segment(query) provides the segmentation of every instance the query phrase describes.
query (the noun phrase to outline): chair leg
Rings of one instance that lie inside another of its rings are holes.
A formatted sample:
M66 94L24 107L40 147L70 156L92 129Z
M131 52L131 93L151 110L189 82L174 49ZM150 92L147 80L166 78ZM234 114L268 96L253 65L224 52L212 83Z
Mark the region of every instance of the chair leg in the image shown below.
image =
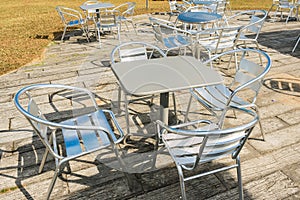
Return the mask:
M120 86L119 85L118 92L118 100L117 105L118 113L120 116L121 112L121 99L122 91Z
M126 93L124 91L124 95L125 107L125 117L127 129L127 135L131 134L130 133L129 120L129 114L128 107L129 101L128 101Z
M238 186L239 192L239 199L242 200L244 199L243 188L242 182L241 169L240 162L240 158L239 156L236 158L237 170Z
M47 196L46 200L47 198L47 200L49 199L51 194L56 181L58 176L60 172L60 165L58 165L55 170L54 175L48 189Z
M182 199L185 200L187 199L186 194L184 180L182 168L179 166L177 166L178 173L180 182L180 186L182 195Z
M259 54L261 66L263 63L261 54ZM257 41L255 41L255 43L258 50L259 48L259 46Z
M61 38L61 42L65 41L64 40L65 35L67 28L66 26L65 26L63 34Z
M260 113L258 108L255 104L254 109L256 112L259 118L259 124L261 132L261 134L264 142L265 140L265 135L264 131L262 127L260 115Z
M191 94L190 97L186 112L184 120L184 122L187 122L188 118L189 110L190 110L191 102L193 97Z
M47 148L46 149L41 162L38 173L41 173L43 169L48 155L49 151Z
M135 26L133 22L134 21L130 21L130 23L131 23L136 34L137 35L136 27Z
M299 33L297 40L297 41L293 48L292 53L293 53L298 45L298 44L300 40L300 35Z

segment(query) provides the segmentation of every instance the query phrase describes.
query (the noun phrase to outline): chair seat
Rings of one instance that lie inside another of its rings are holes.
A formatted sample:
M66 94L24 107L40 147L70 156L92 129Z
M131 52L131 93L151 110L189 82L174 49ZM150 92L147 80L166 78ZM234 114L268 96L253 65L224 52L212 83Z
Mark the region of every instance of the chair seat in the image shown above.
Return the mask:
M173 36L166 38L163 39L164 41L165 46L168 48L178 48L180 46L190 45L190 44L187 37L186 36L176 35L177 36Z
M207 87L197 88L194 90L200 98L197 99L206 105L206 106L215 110L222 110L226 108L227 107L226 102L227 104L228 99L232 93L232 92L229 88L222 84L218 84L220 85L209 86ZM246 101L236 96L235 95L230 103L230 106L234 106L237 107L243 105L247 105L250 103Z
M72 156L77 155L83 152L91 151L98 148L102 146L106 147L110 145L109 139L106 133L102 131L84 130L80 130L62 129L63 138L64 138L67 156ZM82 126L89 126L98 125L106 129L109 133L113 140L116 141L117 139L107 120L103 111L100 110L95 112L85 115L74 118L61 122L61 124L66 125L77 126L75 125ZM83 144L84 145L80 144L82 139Z
M85 23L84 19L80 19L82 20L76 20L70 21L68 22L68 26L75 26L80 25Z

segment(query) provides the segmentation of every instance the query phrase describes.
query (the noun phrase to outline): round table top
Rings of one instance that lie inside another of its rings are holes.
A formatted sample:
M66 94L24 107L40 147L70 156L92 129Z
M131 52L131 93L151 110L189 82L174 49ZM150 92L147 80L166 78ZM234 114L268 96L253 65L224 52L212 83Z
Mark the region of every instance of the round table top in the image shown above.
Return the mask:
M114 7L114 4L108 3L96 3L92 4L83 4L79 7L83 10L87 10L106 8L110 8Z
M202 12L187 12L179 14L178 19L179 20L186 23L206 23L214 21L222 18L222 16L216 13Z
M221 0L192 0L192 3L196 5L208 5L217 3L223 1Z

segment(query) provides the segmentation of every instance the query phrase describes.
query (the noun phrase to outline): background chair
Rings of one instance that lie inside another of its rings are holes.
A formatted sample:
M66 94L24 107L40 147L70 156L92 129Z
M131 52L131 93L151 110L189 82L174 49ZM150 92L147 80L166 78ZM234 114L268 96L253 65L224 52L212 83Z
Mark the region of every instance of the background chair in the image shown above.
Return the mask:
M289 2L289 0L279 0L276 11L275 10L274 16L277 16L277 12L280 12L280 19L283 19L283 11L286 10L288 12L286 20L286 23L288 23L289 18L292 17L294 9L295 11L296 9L296 12L295 17L298 18L298 8L300 4L300 1L298 0L294 2Z
M207 29L202 32L200 36L201 37L198 41L198 59L202 59L200 57L201 48L205 48L203 50L208 52L209 59L211 59L212 55L215 55L221 53L226 50L231 50L236 48L236 45L239 38L240 32L240 27L238 26L236 27L225 27L213 29ZM212 64L211 62L211 66L212 68Z
M85 89L62 85L40 84L25 87L17 92L14 98L14 102L16 107L28 120L44 145L46 149L39 168L39 173L41 173L49 153L55 158L56 168L51 182L49 186L46 199L49 199L58 175L62 172L64 167L69 161L104 148L111 147L115 150L116 155L118 155L118 149L117 145L123 140L123 133L112 112L108 110L101 110L99 109L92 93ZM70 105L70 108L66 110L51 109L55 104L53 96L61 94L59 98L60 104L65 99L65 105ZM74 109L77 102L81 107ZM63 149L59 148L61 145Z
M219 124L215 124L207 120L199 120L172 126L168 126L157 120L159 134L161 135L163 141L177 168L180 182L180 186L182 195L182 199L186 200L187 198L185 188L185 182L197 178L213 174L219 172L235 168L237 169L239 199L243 199L243 195L242 180L239 154L258 120L258 117L255 112L244 109L238 111L240 115L247 115L247 119L243 122L233 126L231 123L224 124L224 127L219 128ZM231 157L235 163L230 165L214 168L212 166L207 170L205 172L197 170L198 174L190 173L199 165L224 158L225 157ZM188 175L183 173L185 171L190 171Z
M187 121L192 99L193 97L202 105L209 111L218 118L222 120L222 111L226 110L228 106L232 106L241 108L251 108L255 110L259 116L259 111L257 105L255 104L260 88L261 88L263 79L270 69L271 65L271 60L268 54L262 51L254 49L237 49L235 50L228 51L213 57L209 60L203 63L212 63L212 61L218 60L221 56L223 60L224 55L231 57L233 54L237 56L238 59L233 63L236 69L234 74L228 76L233 76L233 78L229 78L226 85L222 84L211 86L196 88L191 91L191 97L187 108L186 121ZM259 123L263 139L264 141L264 134L261 123L260 121ZM260 54L263 59L263 63L259 62L257 58Z
M115 34L113 32L115 29L117 32L117 38L119 41L119 42L121 41L120 34L120 23L118 20L118 19L120 16L120 12L117 10L101 10L99 14L99 18L98 21L95 22L97 27L98 37L100 47L101 49L101 41L100 34L102 31L103 35L105 31L109 31L111 35Z
M66 32L67 28L70 27L81 27L82 30L88 42L89 42L88 29L87 22L86 24L86 19L82 18L82 16L80 12L74 9L69 8L61 6L57 6L56 9L64 25L64 31L61 38L61 42L63 42Z
M168 20L170 21L172 16L177 16L181 13L186 11L191 5L191 3L187 1L184 0L179 3L179 2L176 1L178 0L168 0L170 9L169 18Z
M133 28L134 28L135 33L137 34L137 33L134 22L133 21L133 17L134 11L136 4L135 2L128 2L123 4L122 4L114 8L113 10L117 10L121 13L117 20L121 23L125 23L128 31L129 29L127 23L127 22L131 23ZM120 28L121 30L121 27Z
M232 26L241 26L240 33L238 40L238 42L242 42L244 44L244 48L247 48L247 44L249 43L253 43L255 44L257 49L259 49L258 40L257 41L258 38L264 23L267 16L267 12L264 10L249 10L245 11L239 12L234 15L227 18L226 23L227 25ZM250 15L250 20L249 18Z
M169 21L152 17L149 17L150 23L152 24L153 32L154 30L155 39L161 44L163 49L165 49L166 56L170 51L174 50L178 50L178 54L181 54L181 50L184 49L184 56L186 53L186 48L190 48L192 52L192 45L193 45L190 33L189 32L175 27L175 26L176 25Z

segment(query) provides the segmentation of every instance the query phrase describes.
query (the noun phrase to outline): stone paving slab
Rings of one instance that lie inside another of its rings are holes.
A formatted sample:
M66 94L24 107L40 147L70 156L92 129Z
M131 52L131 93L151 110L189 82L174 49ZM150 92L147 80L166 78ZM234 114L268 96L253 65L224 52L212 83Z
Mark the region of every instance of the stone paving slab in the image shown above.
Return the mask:
M21 88L29 84L38 83L57 83L68 84L87 88L98 94L102 98L97 100L100 106L110 108L112 100L117 98L117 88L116 79L109 67L109 56L112 49L119 42L113 38L103 39L102 49L99 49L98 42L94 41L89 43L85 42L80 36L75 36L62 43L57 43L48 47L42 61L30 64L11 73L1 76L0 85L0 199L44 199L54 168L53 158L48 158L43 173L38 174L38 169L44 148L38 138L33 132L27 121L18 113L12 102L13 95ZM299 47L294 53L290 53L300 30L299 22L291 21L286 25L282 22L272 22L266 21L259 39L260 48L271 55L273 65L260 92L257 102L261 112L263 128L266 134L266 142L250 138L241 154L245 199L300 199L300 139L299 135L300 109L300 55ZM139 174L136 178L144 184L141 191L131 191L127 185L126 174L115 170L98 162L95 154L80 158L80 162L71 162L72 173L63 175L56 183L51 198L58 199L181 199L180 187L176 168L172 165L154 172ZM236 175L234 169L226 172L194 180L187 183L187 192L189 199L238 199ZM148 22L148 15L135 16L138 32L137 36L133 30L121 32L121 41L143 41L155 44L154 37ZM176 99L179 104L178 109L180 113L184 113L188 95L187 91L176 93ZM219 165L226 165L229 161L225 159L219 162L203 166L200 170ZM253 132L252 138L260 138L260 131L257 126ZM62 101L57 103L62 107L67 104ZM143 106L139 105L134 108L140 110ZM121 121L121 126L125 128L125 123ZM168 18L162 15L155 17Z

